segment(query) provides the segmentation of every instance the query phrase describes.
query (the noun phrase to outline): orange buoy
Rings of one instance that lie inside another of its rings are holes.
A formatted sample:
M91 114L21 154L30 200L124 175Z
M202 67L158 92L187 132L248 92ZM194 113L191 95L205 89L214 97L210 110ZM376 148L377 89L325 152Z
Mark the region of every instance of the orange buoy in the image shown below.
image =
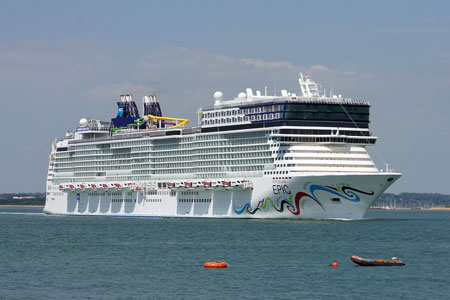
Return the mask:
M335 268L338 267L338 263L336 262L334 262L330 265Z
M229 265L225 262L205 262L204 267L207 268L227 268L228 266Z

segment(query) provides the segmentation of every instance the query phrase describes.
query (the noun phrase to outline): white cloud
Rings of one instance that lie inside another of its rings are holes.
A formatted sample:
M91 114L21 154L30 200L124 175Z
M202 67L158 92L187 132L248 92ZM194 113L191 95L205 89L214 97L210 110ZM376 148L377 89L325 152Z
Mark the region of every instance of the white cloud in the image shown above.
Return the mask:
M330 72L331 70L331 69L325 66L321 65L314 65L310 67L311 70L324 71Z
M184 47L173 47L165 46L153 50L147 53L135 62L136 69L140 72L140 76L161 82L167 81L176 82L179 88L184 84L190 84L190 88L197 86L201 88L212 85L232 83L237 89L242 84L271 84L275 81L281 83L296 82L297 76L301 72L314 77L318 82L322 79L328 80L329 76L340 77L356 77L360 75L354 71L339 71L323 65L317 64L310 67L304 66L300 66L288 61L270 61L257 58L237 58L231 57L221 54L215 54L203 50Z
M252 66L257 68L272 69L291 69L295 67L289 62L279 61L265 61L260 59L248 58L241 58L240 61L249 66Z

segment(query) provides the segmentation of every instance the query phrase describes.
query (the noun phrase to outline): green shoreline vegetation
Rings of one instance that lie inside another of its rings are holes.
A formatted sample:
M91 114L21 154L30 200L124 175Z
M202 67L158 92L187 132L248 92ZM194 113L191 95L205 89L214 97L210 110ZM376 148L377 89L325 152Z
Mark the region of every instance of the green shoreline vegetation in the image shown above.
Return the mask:
M434 193L401 193L399 194L383 193L371 207L374 209L419 209L442 208L450 208L450 195ZM12 205L29 206L45 206L45 193L4 193L0 195L0 206Z

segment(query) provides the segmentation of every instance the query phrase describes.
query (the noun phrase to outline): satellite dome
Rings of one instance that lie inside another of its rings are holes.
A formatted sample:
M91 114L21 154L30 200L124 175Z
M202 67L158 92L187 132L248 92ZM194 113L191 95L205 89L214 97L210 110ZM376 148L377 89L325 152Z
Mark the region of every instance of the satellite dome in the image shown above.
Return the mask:
M242 100L246 100L247 98L247 94L244 92L242 92L238 94L238 99L242 101Z
M88 120L86 118L82 118L82 120L81 118L79 122L81 127L82 125L83 127L88 125Z
M214 94L214 99L217 101L221 101L223 98L223 93L219 91L216 91Z

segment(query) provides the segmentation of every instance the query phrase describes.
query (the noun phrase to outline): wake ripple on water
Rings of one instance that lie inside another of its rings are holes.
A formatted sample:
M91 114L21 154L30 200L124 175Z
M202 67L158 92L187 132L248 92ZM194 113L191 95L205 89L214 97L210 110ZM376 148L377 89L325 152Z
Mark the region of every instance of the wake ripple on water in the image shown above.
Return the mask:
M0 211L0 215L34 215L43 216L48 215L42 212L40 213L32 212L4 212Z

